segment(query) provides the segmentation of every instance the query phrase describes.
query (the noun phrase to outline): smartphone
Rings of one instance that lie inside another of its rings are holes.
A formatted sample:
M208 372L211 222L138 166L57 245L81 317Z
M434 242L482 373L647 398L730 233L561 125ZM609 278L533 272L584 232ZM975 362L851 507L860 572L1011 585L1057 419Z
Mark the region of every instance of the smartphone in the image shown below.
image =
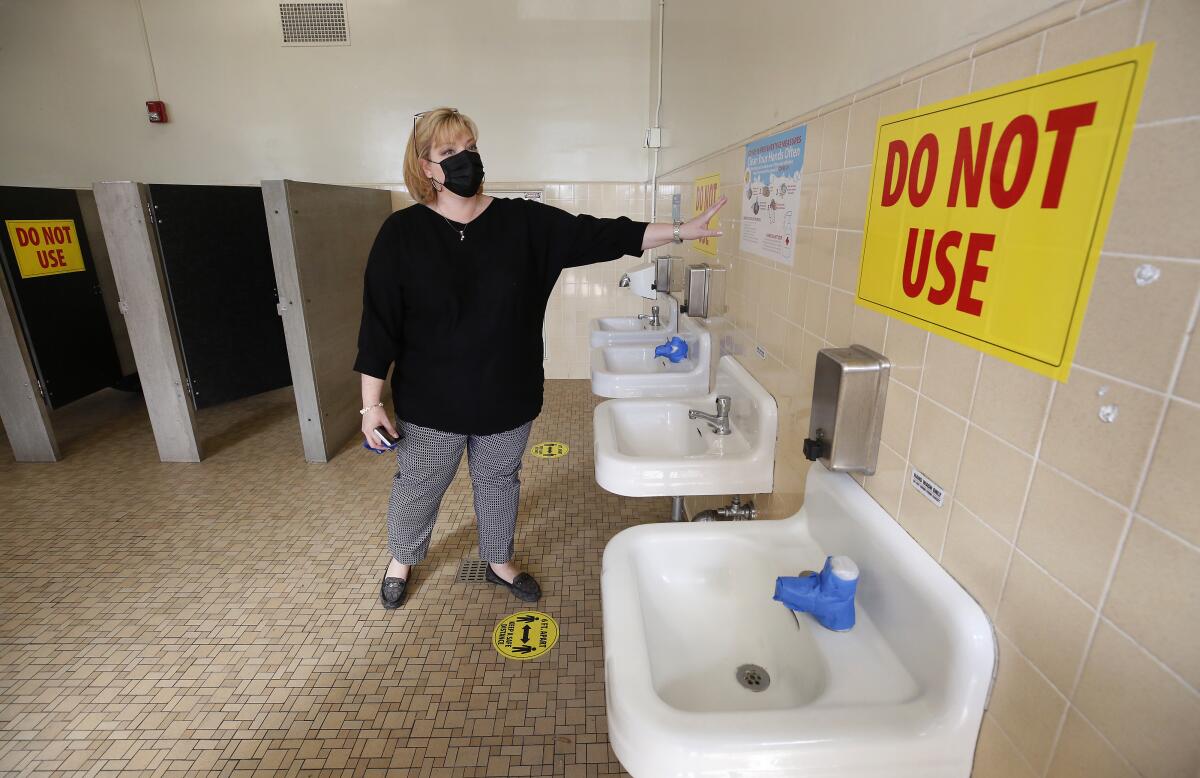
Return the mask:
M399 437L392 437L388 432L386 428L382 426L375 427L375 432L388 448L391 448L397 445L399 441Z

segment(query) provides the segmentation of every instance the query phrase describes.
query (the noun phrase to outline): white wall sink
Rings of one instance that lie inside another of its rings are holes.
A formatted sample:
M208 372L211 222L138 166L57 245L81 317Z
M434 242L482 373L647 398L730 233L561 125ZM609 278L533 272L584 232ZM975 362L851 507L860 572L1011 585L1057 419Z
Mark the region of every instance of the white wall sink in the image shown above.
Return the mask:
M592 392L598 396L612 398L701 396L709 390L711 335L705 330L699 329L694 331L686 331L678 335L688 346L688 356L675 364L665 357L655 357L655 348L670 340L675 335L665 334L648 343L603 346L592 348L591 365Z
M600 486L613 493L628 496L658 496L752 494L772 491L778 408L773 397L729 354L719 360L714 390L708 394L679 398L607 400L594 410L594 444L596 479ZM717 435L706 421L688 419L688 410L695 409L714 415L716 395L731 396L731 435Z
M635 316L623 316L603 317L591 319L589 333L591 347L650 342L657 338L659 343L680 332L678 302L672 295L660 294L657 303L660 309L661 328L655 329L650 327L647 319L640 319Z
M967 778L994 667L995 648L988 618L970 596L849 477L813 464L808 475L804 507L791 518L771 521L641 525L621 532L608 543L603 557L602 586L608 731L612 748L632 776L773 776L863 778ZM826 631L809 614L795 614L772 598L776 576L820 569L827 554L853 557L861 571L856 598L857 624L847 632ZM763 691L750 691L737 681L736 670L747 663L763 667L771 680Z

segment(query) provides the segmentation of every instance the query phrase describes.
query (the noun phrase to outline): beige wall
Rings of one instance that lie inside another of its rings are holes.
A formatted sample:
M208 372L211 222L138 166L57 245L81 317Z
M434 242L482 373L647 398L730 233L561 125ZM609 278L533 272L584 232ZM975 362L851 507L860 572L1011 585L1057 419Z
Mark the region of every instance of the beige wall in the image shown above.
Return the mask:
M740 360L776 395L782 411L775 493L759 501L768 516L788 515L800 505L806 464L798 450L807 430L815 353L822 348L860 342L884 352L893 362L878 475L865 479L866 490L976 597L998 627L1000 672L978 746L975 777L1026 778L1033 776L1196 776L1200 770L1200 482L1200 337L1194 337L1200 294L1200 222L1195 217L1195 195L1200 176L1200 46L1200 5L1193 0L1073 1L915 69L873 72L877 86L838 96L822 108L784 103L810 131L802 182L802 213L793 268L738 251L738 199L745 139L673 171L658 193L660 212L679 189L689 210L692 178L720 170L731 203L722 214L719 261L731 272L729 335ZM1060 384L853 304L876 118L1048 70L1147 41L1158 44L1070 380ZM843 67L858 29L831 30L825 72ZM914 466L948 489L940 510L907 484ZM702 101L709 85L700 78L677 87L676 104ZM1135 283L1134 270L1145 263L1162 272L1149 286ZM749 47L718 48L722 62L752 57ZM711 115L737 114L741 101L707 103ZM668 69L677 73L691 54L667 48ZM1119 408L1115 423L1103 423L1097 411L1110 403ZM763 116L756 131L763 135L775 123ZM776 106L759 101L760 115Z
M590 378L590 359L589 330L590 320L601 316L630 315L649 311L650 303L617 286L620 276L631 267L648 259L652 252L646 252L643 258L625 257L614 261L567 269L561 274L548 302L545 320L548 359L544 364L546 378ZM538 189L544 192L544 202L572 213L585 213L601 217L627 216L635 220L646 220L647 187L644 183L585 182L557 183L524 181L520 182L489 182L484 189L492 191ZM410 206L413 202L404 191L394 189L392 206L397 209Z
M1043 11L1061 0L911 0L888 2L877 0L667 0L665 25L662 123L667 146L663 149L660 170L669 170L792 117L852 93L889 74L899 73ZM658 2L650 0L653 7L652 42L658 44ZM651 109L658 88L656 72L651 79Z
M154 87L136 0L17 0L0 4L0 182L22 186L87 187L100 180L257 185L260 180L285 178L326 183L402 182L402 157L414 113L447 103L460 108L480 123L480 144L490 180L643 180L647 155L642 145L648 90L650 10L646 0L539 0L403 2L347 1L350 47L281 47L277 3L263 0L141 0L159 88L172 120L163 126L147 123L144 102L154 98Z
M1200 274L1200 224L1193 205L1200 172L1200 5L1194 0L1055 0L792 3L779 0L675 0L668 7L662 124L668 131L658 209L668 215L673 185L688 197L691 178L719 170L735 195L747 137L803 122L810 128L798 257L793 268L737 252L737 209L723 212L719 262L730 267L730 314L720 333L781 403L777 491L759 501L767 516L788 515L799 506L807 464L801 457L816 350L860 341L881 350L895 362L878 475L865 480L867 490L984 605L1000 633L1000 674L981 738L975 776L1195 776L1200 766L1195 734L1200 730L1200 478L1200 338L1194 337ZM448 101L479 118L489 181L549 182L546 201L574 211L645 218L641 132L652 104L653 1L513 0L507 2L349 3L352 47L283 49L276 38L274 4L229 0L195 3L143 0L150 41L173 124L149 126L141 106L153 91L134 1L44 0L0 5L0 91L12 109L0 113L0 180L16 185L83 186L102 179L251 184L268 177L394 186L412 113ZM1070 381L1057 384L852 304L876 118L1152 39L1158 47ZM615 285L628 259L565 272L547 310L552 376L586 377L588 319L645 307ZM905 484L914 465L948 488L947 505L937 510ZM1162 272L1154 284L1135 285L1133 271L1146 263ZM1099 421L1102 403L1120 408L1114 424Z

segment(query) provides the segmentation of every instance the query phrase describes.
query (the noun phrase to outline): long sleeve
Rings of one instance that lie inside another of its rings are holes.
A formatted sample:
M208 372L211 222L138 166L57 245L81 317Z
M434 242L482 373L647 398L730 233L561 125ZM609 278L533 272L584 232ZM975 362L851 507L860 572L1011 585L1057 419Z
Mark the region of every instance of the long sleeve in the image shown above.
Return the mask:
M401 345L402 303L401 290L397 273L397 260L393 220L389 218L381 227L369 255L364 277L363 309L358 339L358 351L353 370L360 373L382 379L386 378L390 366L397 357Z
M625 255L642 256L643 252L641 246L648 223L632 220L627 217L603 218L585 214L574 215L556 207L532 201L526 201L531 208L531 219L536 227L535 239L545 241L539 248L546 253L549 266L558 269L578 266L617 259Z

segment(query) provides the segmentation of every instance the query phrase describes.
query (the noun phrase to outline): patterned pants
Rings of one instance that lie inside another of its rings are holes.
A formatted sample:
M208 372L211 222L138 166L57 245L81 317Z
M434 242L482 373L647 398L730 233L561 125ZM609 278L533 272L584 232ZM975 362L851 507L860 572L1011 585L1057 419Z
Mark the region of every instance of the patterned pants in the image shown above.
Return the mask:
M387 519L388 545L392 555L400 564L418 564L426 555L440 504L460 464L463 452L467 451L477 521L480 560L500 564L512 559L520 486L519 472L533 421L508 431L489 435L463 435L421 426L397 419L397 430L403 437L398 447L397 469L391 489Z

